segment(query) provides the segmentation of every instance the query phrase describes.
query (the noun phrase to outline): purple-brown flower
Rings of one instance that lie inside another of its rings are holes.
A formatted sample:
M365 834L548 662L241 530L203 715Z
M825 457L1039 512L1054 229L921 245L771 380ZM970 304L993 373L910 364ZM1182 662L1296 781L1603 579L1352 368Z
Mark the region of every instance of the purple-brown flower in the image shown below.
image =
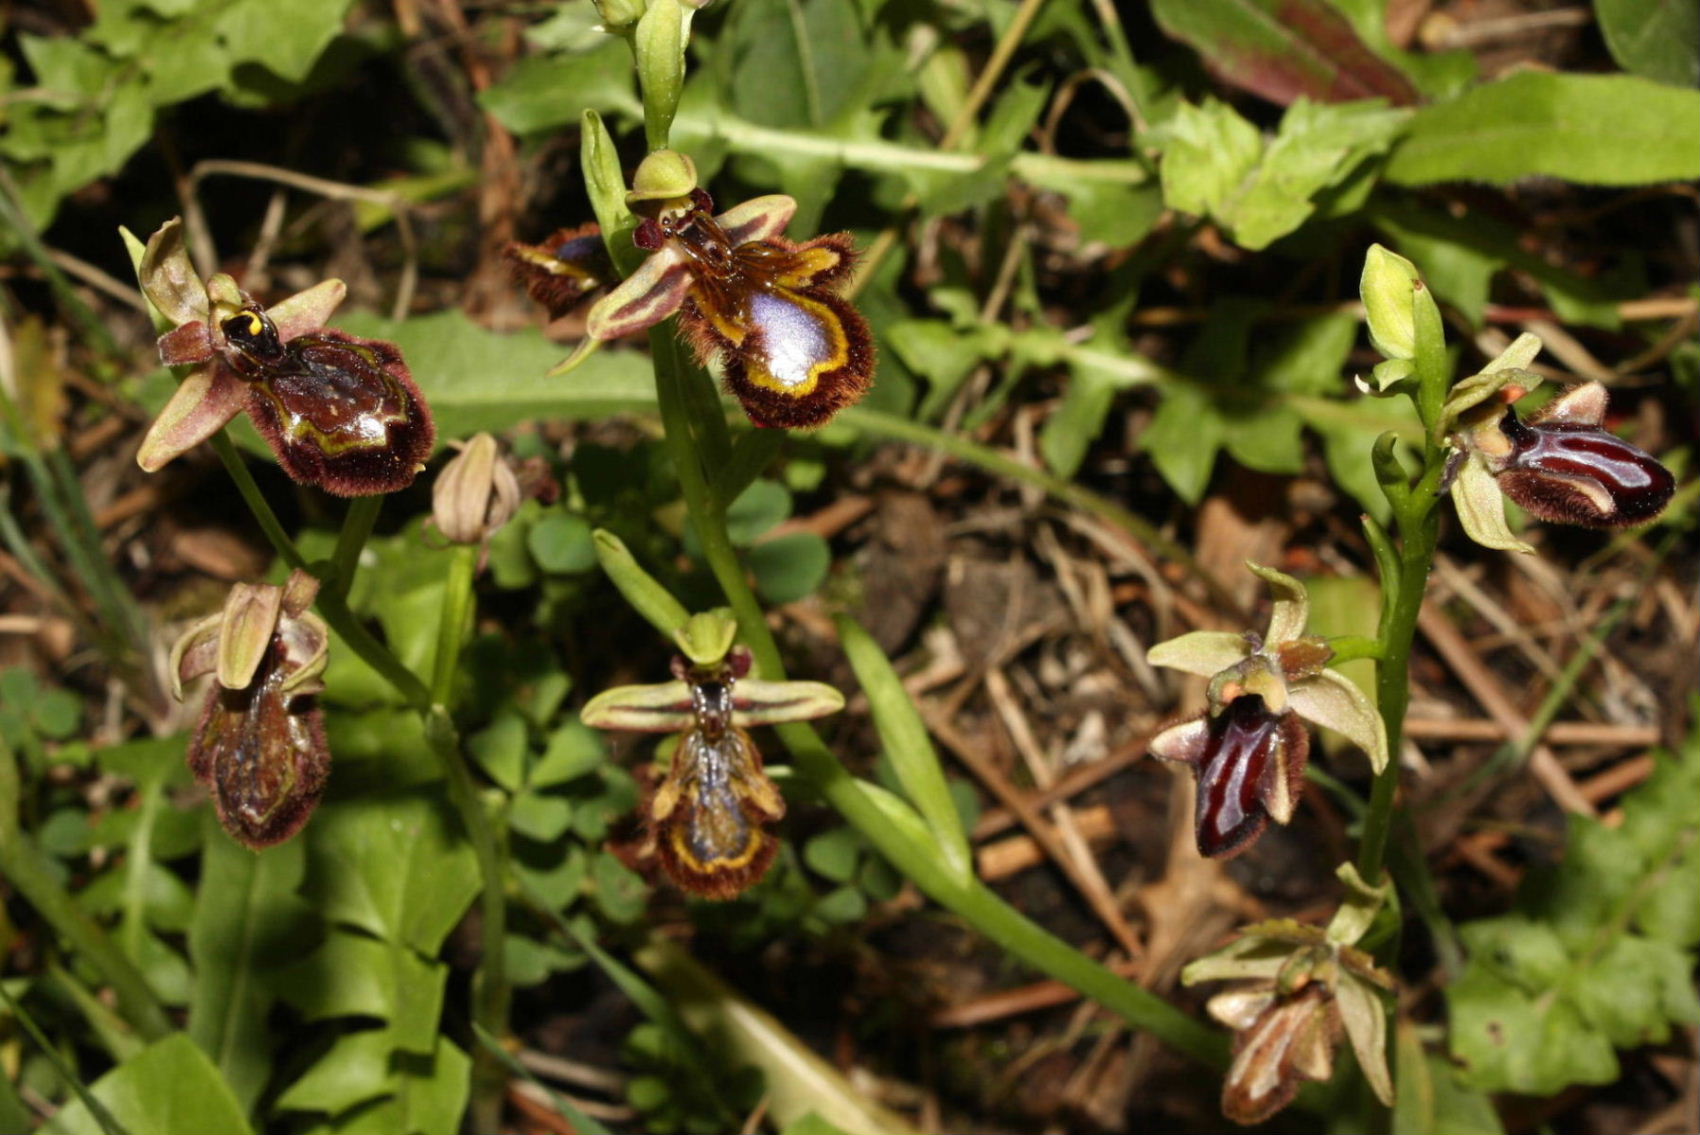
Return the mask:
M785 813L784 799L764 770L761 755L744 726L809 720L842 709L843 696L830 686L806 681L771 682L748 678L752 658L746 648L732 645L737 623L718 613L699 614L674 634L682 653L673 659L674 682L618 687L602 692L587 703L580 717L590 727L677 734L670 767L645 804L646 839L637 856L654 856L675 886L711 900L733 898L763 878L779 848L771 828Z
M220 822L235 839L256 850L288 840L304 825L321 798L331 761L322 716L314 695L321 691L328 644L328 628L308 610L318 590L318 580L298 569L283 586L239 584L233 587L222 612L201 621L178 641L171 656L173 691L181 700L183 683L206 674L216 675L187 753L193 775L212 792Z
M704 364L721 359L725 384L758 427L816 428L862 398L869 386L876 356L871 334L860 313L837 292L848 279L856 255L849 234L838 232L795 244L782 235L796 210L796 200L784 195L764 195L716 215L710 195L695 185L695 170L687 156L657 150L639 168L626 203L642 218L633 242L652 253L635 272L596 303L587 316L588 338L595 343L640 332L678 313L683 336ZM560 231L541 246L514 245L508 250L530 292L556 316L608 276L606 260L591 243L594 226Z
M1486 402L1469 414L1455 438L1471 471L1464 475L1466 490L1476 487L1483 473L1491 477L1498 490L1540 520L1594 528L1621 528L1652 521L1662 512L1674 493L1675 477L1652 456L1604 429L1608 398L1606 388L1597 381L1570 387L1524 421L1509 404L1500 411L1496 402Z
M1368 699L1346 676L1325 667L1334 652L1322 639L1302 635L1308 616L1308 597L1299 581L1271 569L1248 565L1275 590L1276 600L1266 636L1199 630L1151 647L1147 658L1153 664L1211 677L1206 712L1161 731L1149 745L1153 757L1188 765L1196 776L1195 837L1201 856L1229 857L1247 849L1271 820L1288 823L1300 799L1310 740L1302 718L1340 731L1364 749L1378 773L1389 760L1384 725Z
M327 280L267 309L258 304L227 275L219 274L204 282L195 274L183 245L180 220L170 221L150 238L138 269L143 291L175 327L158 341L163 362L173 366L194 366L148 432L138 453L138 463L150 473L212 435L245 409L290 478L343 497L393 492L410 484L431 451L436 434L430 412L395 345L324 328L323 324L347 292L341 281Z

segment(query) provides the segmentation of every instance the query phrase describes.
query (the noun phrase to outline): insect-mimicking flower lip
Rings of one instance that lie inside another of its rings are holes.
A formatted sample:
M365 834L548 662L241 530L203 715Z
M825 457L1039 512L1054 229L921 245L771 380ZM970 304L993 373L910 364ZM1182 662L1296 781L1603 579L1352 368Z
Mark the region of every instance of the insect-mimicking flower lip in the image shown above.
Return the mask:
M604 340L636 333L678 312L684 336L704 362L720 356L726 384L758 427L815 428L860 399L869 387L875 358L871 333L858 311L837 293L852 269L856 255L848 233L830 234L797 244L781 236L796 210L794 199L781 195L761 196L715 216L708 193L696 189L681 197L639 203L649 214L633 237L640 246L654 251L634 273L592 308L586 326L591 339Z
M747 649L730 645L735 623L699 615L676 636L683 653L674 659L675 681L654 685L616 687L598 694L582 709L581 720L596 728L678 734L670 767L644 807L649 839L642 854L653 853L667 875L680 889L706 898L731 899L759 881L771 864L779 846L769 828L785 815L784 799L764 770L760 753L744 727L812 719L842 709L843 697L836 689L817 682L770 682L747 678L751 663Z
M1190 765L1198 781L1194 831L1199 852L1206 857L1232 856L1248 848L1270 820L1289 822L1301 793L1310 740L1297 716L1339 731L1363 748L1377 773L1386 766L1388 755L1384 725L1366 696L1347 677L1325 667L1333 652L1324 640L1302 635L1308 618L1308 597L1299 581L1272 569L1247 565L1275 591L1276 599L1266 637L1213 631L1192 632L1152 647L1147 656L1150 663L1210 677L1209 706L1203 714L1166 728L1151 741L1150 751L1157 758Z
M1548 522L1603 529L1627 527L1657 519L1674 495L1675 478L1658 460L1603 428L1609 399L1604 385L1593 382L1570 387L1524 421L1511 406L1488 401L1464 414L1451 438L1461 452L1451 488L1461 521L1472 539L1486 546L1519 551L1533 550L1506 528L1500 494L1516 502L1532 516Z
M143 290L164 315L179 325L159 339L162 360L172 366L194 366L150 428L138 452L138 463L150 473L214 434L245 409L289 476L337 495L356 496L396 491L410 484L434 445L435 431L430 412L395 345L325 328L323 324L347 292L341 281L327 280L267 309L256 303L223 273L203 283L194 272L182 243L180 221L174 220L150 237L139 270Z

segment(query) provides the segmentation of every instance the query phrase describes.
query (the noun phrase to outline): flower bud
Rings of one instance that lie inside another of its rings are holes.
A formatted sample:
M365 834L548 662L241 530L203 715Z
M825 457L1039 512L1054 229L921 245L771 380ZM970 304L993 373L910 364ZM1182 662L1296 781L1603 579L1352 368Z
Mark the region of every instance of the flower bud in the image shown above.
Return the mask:
M645 0L594 0L595 7L602 21L604 28L611 32L621 31L636 23L643 16L646 6Z
M479 433L461 447L460 452L445 465L433 486L433 518L437 527L450 542L461 544L480 544L506 524L516 512L521 499L520 487L512 468L500 457L495 439L489 433Z

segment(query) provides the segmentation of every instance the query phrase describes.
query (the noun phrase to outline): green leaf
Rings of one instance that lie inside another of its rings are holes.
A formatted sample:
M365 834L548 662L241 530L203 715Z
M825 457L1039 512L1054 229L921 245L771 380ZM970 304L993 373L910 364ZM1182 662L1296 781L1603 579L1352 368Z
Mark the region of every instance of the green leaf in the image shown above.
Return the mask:
M488 727L468 737L467 749L492 779L509 792L517 792L524 784L526 759L529 749L528 729L524 717L512 709L500 712Z
M1289 108L1274 139L1266 147L1259 131L1228 105L1210 99L1199 109L1184 104L1171 123L1162 168L1164 194L1170 206L1218 220L1244 248L1259 249L1298 228L1315 209L1311 198L1345 180L1366 158L1386 151L1408 118L1408 113L1367 102L1322 106L1301 98Z
M1678 87L1693 88L1700 83L1700 0L1594 0L1595 16L1612 57L1626 70L1642 77Z
M433 791L368 795L324 804L307 829L308 874L305 892L328 920L349 923L392 943L408 945L424 956L434 956L450 930L462 916L481 886L476 858L469 842L453 820L447 801Z
M593 771L608 758L600 732L584 725L575 717L564 722L551 733L544 753L529 773L528 782L535 786L547 786L565 783Z
M256 853L231 841L208 810L205 820L205 845L193 922L189 930L189 950L196 974L188 1022L189 1035L215 1061L243 1106L253 1107L273 1070L272 1033L266 1019L276 996L272 978L279 967L297 956L317 920L295 893L305 873L304 843L296 840Z
M1438 1054L1425 1051L1414 1026L1402 1023L1398 1031L1395 1094L1390 1130L1393 1135L1503 1135L1503 1128L1490 1098L1466 1086L1454 1065Z
M1207 394L1194 384L1184 383L1168 387L1157 411L1139 439L1165 481L1187 503L1196 505L1202 498L1214 467L1216 456L1225 438L1226 427L1221 415Z
M98 1080L92 1087L92 1093L132 1135L185 1135L192 1132L212 1132L245 1135L252 1129L230 1088L200 1048L184 1033L175 1033L151 1045ZM39 1130L45 1135L101 1135L102 1129L81 1101L66 1106Z
M846 882L853 876L864 845L854 829L841 826L808 839L803 848L803 858L808 867L829 880L838 883Z
M653 371L646 357L636 352L606 349L592 356L565 378L550 378L547 373L565 352L534 330L501 335L479 327L457 309L397 322L385 320L369 313L354 312L339 321L339 326L354 334L394 341L405 352L412 375L434 411L440 438L464 437L483 429L499 433L525 420L598 418L617 413L654 411Z
M227 8L216 24L216 34L222 40L233 63L251 63L262 66L290 84L305 79L317 58L340 31L351 0L292 0L286 7L267 0L239 0Z
M1700 735L1695 734L1676 759L1659 758L1653 777L1623 800L1624 822L1614 830L1586 817L1571 817L1570 844L1558 868L1530 873L1519 890L1514 914L1469 923L1460 928L1471 955L1463 976L1448 990L1454 1055L1464 1062L1470 1084L1483 1090L1551 1095L1574 1083L1607 1083L1620 1074L1613 1048L1663 1042L1673 1027L1700 1024L1700 998L1691 982L1700 923L1692 911L1695 881L1700 877L1700 821L1691 804L1700 792Z
M836 620L845 654L867 696L884 752L904 791L929 828L946 867L961 881L972 877L973 867L967 838L937 754L914 703L882 649L860 625L845 615Z
M795 532L760 542L750 549L747 558L760 595L770 604L782 604L797 601L813 593L826 578L831 564L831 550L826 540L815 532Z
M522 792L513 798L508 813L509 824L516 832L540 842L553 842L565 833L573 821L573 808L571 802L561 796L528 790Z
M602 852L595 855L589 874L592 897L597 906L611 921L621 924L631 923L641 915L647 902L648 888L641 877L627 867L612 853Z
M404 946L388 943L351 930L332 928L318 949L276 973L276 992L311 1021L350 1016L376 1017L389 1022L389 1047L429 1057L435 1047L449 967L424 958Z
M1404 138L1393 150L1384 174L1392 182L1411 185L1460 180L1505 184L1530 175L1544 175L1590 185L1625 186L1700 178L1700 148L1692 144L1700 129L1700 91L1677 89L1634 76L1567 74L1524 72L1478 88L1452 102L1432 105L1416 113Z
M527 546L538 567L550 574L571 574L587 571L598 562L590 524L580 515L559 510L548 510L528 528Z
M758 478L728 506L726 517L727 534L735 545L748 546L791 514L791 494L780 482Z
M320 1111L335 1114L389 1093L391 1089L390 1057L392 1049L387 1030L373 1029L346 1034L336 1040L331 1049L280 1095L273 1106L280 1111Z
M631 56L626 44L614 37L602 37L595 49L584 53L535 56L523 59L500 81L478 95L478 103L512 132L523 135L541 133L577 123L586 109L627 118L641 116L641 106L635 93Z

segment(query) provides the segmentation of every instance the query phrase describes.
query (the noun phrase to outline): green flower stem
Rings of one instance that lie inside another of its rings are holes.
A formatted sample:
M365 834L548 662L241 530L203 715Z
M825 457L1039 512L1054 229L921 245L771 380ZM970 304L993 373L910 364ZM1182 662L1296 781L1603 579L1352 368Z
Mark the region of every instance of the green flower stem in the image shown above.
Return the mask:
M430 690L431 707L425 714L427 736L444 769L451 798L471 841L480 869L483 955L474 988L474 1020L478 1028L497 1038L507 1035L511 992L505 969L506 920L505 850L464 757L458 733L449 711L460 655L471 624L475 578L480 550L477 545L454 545L439 618L437 647ZM505 1073L499 1060L483 1048L474 1054L472 1130L495 1130L499 1127Z
M952 873L936 846L927 846L895 824L836 758L811 726L795 724L775 727L801 773L875 848L926 894L958 914L986 936L1037 969L1068 984L1183 1053L1219 1070L1228 1064L1226 1038L1054 937L1007 905L973 875ZM701 462L687 407L685 383L710 381L703 372L684 363L670 323L651 331L660 407L668 445L709 566L735 614L763 678L776 681L786 679L780 652L727 533L723 503L715 498Z
M170 1033L173 1028L164 1008L133 961L120 950L100 926L87 916L59 881L48 858L22 831L19 822L21 783L17 761L11 748L0 740L0 873L54 930L56 938L75 950L102 975L116 994L120 1013L140 1035L152 1041Z
M493 1036L506 1037L512 991L505 971L506 909L504 852L461 750L459 735L447 710L438 704L425 714L426 733L434 753L443 765L450 797L472 844L481 874L482 958L474 986L473 1020ZM487 1055L475 1055L470 1129L491 1132L499 1129L504 1076L500 1063Z
M1381 626L1378 635L1382 649L1376 672L1378 708L1386 731L1390 760L1373 785L1357 861L1360 876L1372 886L1380 882L1393 820L1405 718L1410 696L1409 662L1419 616L1438 543L1440 486L1447 460L1444 440L1436 435L1451 373L1440 313L1429 291L1418 282L1414 299L1415 332L1414 389L1412 397L1425 430L1422 473L1408 491L1383 489L1393 507L1398 536L1397 571L1393 580L1383 578ZM1378 548L1378 560L1386 553Z
M383 494L353 498L349 506L332 557L333 572L326 582L326 589L344 598L348 593L357 570L360 556L370 535L385 499Z
M450 550L451 560L446 581L430 690L432 703L446 706L450 704L459 655L467 633L469 617L473 606L473 585L480 548L476 545L456 544Z
M1328 640L1333 653L1330 664L1337 665L1366 658L1379 659L1383 657L1383 645L1380 639L1361 636L1343 636Z
M279 521L226 431L221 430L211 438L211 444L256 521L280 557L293 569L307 570L307 563L292 539Z

